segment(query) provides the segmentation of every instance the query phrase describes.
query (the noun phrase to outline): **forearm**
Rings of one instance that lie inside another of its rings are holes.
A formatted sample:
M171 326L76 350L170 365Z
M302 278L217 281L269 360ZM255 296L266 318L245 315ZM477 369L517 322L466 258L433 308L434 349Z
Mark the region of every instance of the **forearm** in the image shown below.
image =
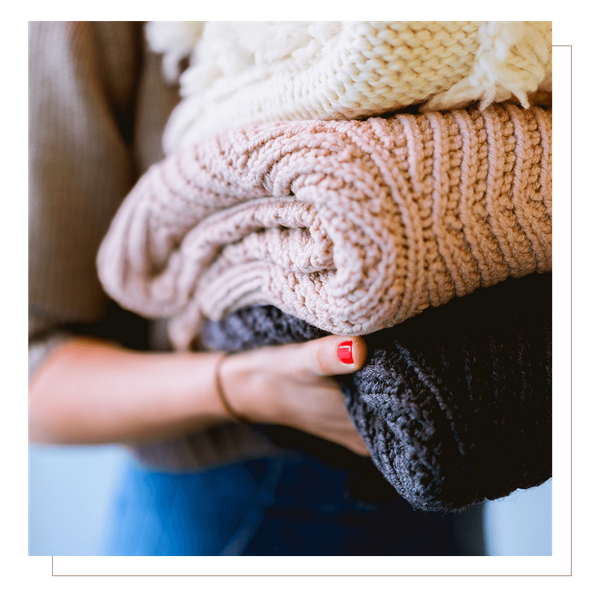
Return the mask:
M220 355L215 353L162 353L136 352L95 339L78 338L62 346L39 370L30 384L30 438L32 442L74 444L127 442L169 436L196 430L229 419L220 401L214 380L215 364Z

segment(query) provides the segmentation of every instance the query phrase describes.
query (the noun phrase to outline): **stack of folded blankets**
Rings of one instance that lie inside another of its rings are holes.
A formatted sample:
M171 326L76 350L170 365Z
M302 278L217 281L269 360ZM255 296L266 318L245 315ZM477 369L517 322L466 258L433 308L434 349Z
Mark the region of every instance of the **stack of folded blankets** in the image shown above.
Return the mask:
M189 348L200 334L208 347L229 351L308 340L328 334L365 335L370 357L362 370L342 380L349 413L383 476L415 507L426 510L454 510L540 484L551 476L551 311L552 223L551 24L546 22L151 23L147 31L152 48L163 53L165 77L174 77L179 60L191 54L190 64L181 77L182 102L172 114L163 138L167 158L154 166L138 181L118 212L98 254L99 276L108 294L126 308L151 318L170 317L170 339L177 349Z

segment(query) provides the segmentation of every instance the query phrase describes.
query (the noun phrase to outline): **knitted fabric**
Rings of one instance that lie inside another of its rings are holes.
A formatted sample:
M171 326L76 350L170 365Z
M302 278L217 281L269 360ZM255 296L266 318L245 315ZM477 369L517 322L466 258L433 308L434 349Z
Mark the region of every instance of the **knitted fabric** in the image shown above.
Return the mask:
M426 312L391 329L365 337L370 354L364 367L352 376L341 377L350 416L369 449L373 462L398 492L416 508L427 510L456 510L489 499L504 497L518 488L525 489L542 483L551 476L552 421L551 366L551 273L510 280ZM204 342L212 347L231 352L260 346L305 341L326 333L272 307L248 307L204 326Z
M176 78L178 61L191 53L191 65L181 76L182 100L169 120L163 142L167 154L227 129L274 121L298 119L353 119L379 115L426 102L425 110L437 110L461 107L472 101L482 101L482 108L492 103L518 98L524 107L528 107L528 94L540 89L551 90L551 64L552 22L437 22L385 21L381 22L225 22L151 23L146 31L152 49L164 54L164 74L171 80Z
M315 121L274 124L235 131L180 152L153 166L139 181L120 208L98 254L99 277L107 293L128 310L150 317L174 316L170 333L176 348L188 348L205 316L216 320L234 309L253 304L270 304L327 332L345 335L370 333L396 324L426 309L506 279L551 270L551 113L538 107L526 110L510 103L475 109L354 121Z

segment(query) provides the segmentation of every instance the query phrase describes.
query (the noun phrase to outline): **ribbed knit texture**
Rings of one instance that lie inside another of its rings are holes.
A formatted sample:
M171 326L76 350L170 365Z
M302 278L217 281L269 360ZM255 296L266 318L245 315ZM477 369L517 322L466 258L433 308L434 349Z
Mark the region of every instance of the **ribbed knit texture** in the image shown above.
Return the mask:
M437 110L461 107L472 101L488 104L517 98L527 108L529 94L539 89L551 90L552 69L552 22L521 21L499 22L434 21L324 22L209 22L151 23L146 31L151 47L164 55L165 74L171 81L177 77L177 61L191 53L191 64L181 77L182 100L169 120L164 139L165 152L169 154L228 129L273 121L303 119L352 119L376 116L426 102L424 109Z
M114 329L104 330L106 298L96 280L94 264L98 244L114 212L136 177L162 158L160 140L168 114L177 101L176 88L169 89L161 78L158 57L144 51L139 24L111 22L78 23L32 22L30 26L29 71L30 148L29 179L30 224L29 239L30 364L33 371L65 337L63 330L75 323L98 323L94 335L113 337ZM139 450L143 458L166 469L198 469L276 452L260 433L235 423L207 432L199 432L190 438L146 445Z
M546 274L510 280L426 312L391 329L365 337L370 354L364 367L352 376L341 378L350 416L365 441L375 465L400 494L417 509L453 511L489 499L504 497L517 489L539 485L552 476L552 424L551 355L552 275ZM204 342L219 350L238 351L260 346L304 341L325 335L325 333L271 306L244 308L217 322L207 322L204 327Z
M133 162L119 133L116 114L126 112L133 89L133 79L125 73L136 71L136 56L130 51L135 42L136 29L130 25L120 23L110 30L87 23L32 24L29 58L29 288L30 314L35 318L70 321L99 319L107 303L93 268L95 254L112 215L134 181ZM80 165L85 164L85 174L81 173ZM70 243L64 243L67 232Z
M265 125L229 133L173 155L152 167L131 191L116 216L98 254L99 276L107 293L127 309L151 317L173 317L171 336L176 347L187 348L205 316L215 320L244 305L270 304L327 332L341 334L367 334L396 324L428 308L512 277L551 270L551 112L537 107L526 110L510 103L474 109L353 121L311 121Z

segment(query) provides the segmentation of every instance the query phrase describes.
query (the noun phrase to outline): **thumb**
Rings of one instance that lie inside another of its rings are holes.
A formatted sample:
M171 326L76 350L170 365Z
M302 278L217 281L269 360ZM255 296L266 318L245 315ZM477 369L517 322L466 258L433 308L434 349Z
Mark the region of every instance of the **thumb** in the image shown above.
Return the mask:
M303 367L309 372L315 375L330 376L351 373L360 369L365 363L367 356L367 347L365 341L360 337L346 337L333 335L303 343L302 347Z

